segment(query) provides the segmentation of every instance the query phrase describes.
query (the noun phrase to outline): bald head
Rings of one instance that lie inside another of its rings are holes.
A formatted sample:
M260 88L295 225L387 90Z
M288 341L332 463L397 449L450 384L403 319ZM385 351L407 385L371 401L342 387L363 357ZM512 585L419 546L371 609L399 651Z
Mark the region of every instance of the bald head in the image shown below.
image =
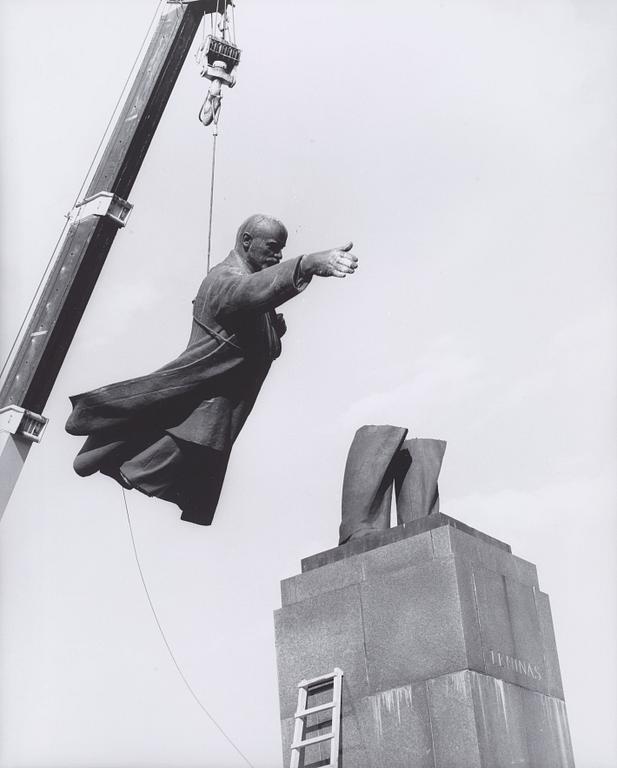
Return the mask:
M277 234L283 234L286 241L287 237L287 230L281 221L273 217L263 214L253 214L244 221L240 226L237 232L236 241L236 246L241 245L242 237L245 233L252 237L258 235L267 236L272 233Z
M281 253L286 244L288 235L286 227L277 219L263 214L254 214L245 220L237 231L235 250L250 267L254 271L258 271L267 267L272 266L281 260Z

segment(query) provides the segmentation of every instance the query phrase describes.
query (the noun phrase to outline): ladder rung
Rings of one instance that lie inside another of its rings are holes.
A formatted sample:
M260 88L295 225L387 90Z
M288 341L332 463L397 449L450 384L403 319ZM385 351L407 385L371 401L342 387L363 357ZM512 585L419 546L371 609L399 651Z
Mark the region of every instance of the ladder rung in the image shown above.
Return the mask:
M337 671L320 676L309 680L305 680L301 681L298 685L299 688L305 688L310 687L319 683L330 681L334 680L340 673L338 670Z
M336 705L335 702L329 702L324 704L318 705L303 711L298 711L294 714L296 718L303 718L313 714L321 712L329 709L333 709Z
M291 749L299 749L328 740L331 740L335 735L331 732L326 734L325 734L292 744Z

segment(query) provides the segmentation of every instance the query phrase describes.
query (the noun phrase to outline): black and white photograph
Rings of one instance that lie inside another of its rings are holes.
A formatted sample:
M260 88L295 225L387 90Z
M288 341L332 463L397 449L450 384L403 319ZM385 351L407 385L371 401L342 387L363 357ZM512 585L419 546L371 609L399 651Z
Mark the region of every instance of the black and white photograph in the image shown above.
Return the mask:
M617 2L603 0L19 0L0 0L0 768L616 768L617 750Z

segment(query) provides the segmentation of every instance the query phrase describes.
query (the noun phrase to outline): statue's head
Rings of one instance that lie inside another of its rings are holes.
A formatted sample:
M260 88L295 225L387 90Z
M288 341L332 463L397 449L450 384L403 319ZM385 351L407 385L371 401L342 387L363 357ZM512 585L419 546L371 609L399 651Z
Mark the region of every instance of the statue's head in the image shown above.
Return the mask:
M288 235L286 228L278 219L262 214L255 214L246 219L238 229L235 246L236 250L256 272L280 262L283 250L286 244Z

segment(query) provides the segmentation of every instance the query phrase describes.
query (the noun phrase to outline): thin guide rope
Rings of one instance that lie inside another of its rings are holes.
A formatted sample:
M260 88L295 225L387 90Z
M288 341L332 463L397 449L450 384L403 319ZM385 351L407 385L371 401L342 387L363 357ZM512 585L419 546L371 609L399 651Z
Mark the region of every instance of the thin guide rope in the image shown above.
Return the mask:
M117 113L120 105L145 47L155 22L159 15L162 6L166 0L159 0L157 6L141 44L119 96L116 102L107 125L96 150L77 197L75 203L76 204L84 189L87 180L97 159L105 139Z
M0 371L0 386L4 383L3 378L6 370L12 360L13 354L31 314L32 310L53 263L59 246L65 236L69 221L67 216L59 237L52 251L52 253L44 269L21 323Z
M126 93L127 89L159 13L164 0L159 0L158 4L134 61L103 133L93 156L92 160L73 203L72 209L75 208L83 192L91 172L98 157L104 141L117 114L119 106ZM70 213L66 215L65 222L35 290L0 372L0 385L7 368L12 360L13 354L19 341L43 286L50 272L51 267L54 262L59 247L64 238L70 222Z
M211 722L249 767L254 768L252 764L231 739L202 703L184 674L173 652L160 622L149 592L141 566L135 540L126 494L125 489L121 487L123 499L131 540L133 552L141 580L150 608L159 631L170 657L178 673L192 697Z

